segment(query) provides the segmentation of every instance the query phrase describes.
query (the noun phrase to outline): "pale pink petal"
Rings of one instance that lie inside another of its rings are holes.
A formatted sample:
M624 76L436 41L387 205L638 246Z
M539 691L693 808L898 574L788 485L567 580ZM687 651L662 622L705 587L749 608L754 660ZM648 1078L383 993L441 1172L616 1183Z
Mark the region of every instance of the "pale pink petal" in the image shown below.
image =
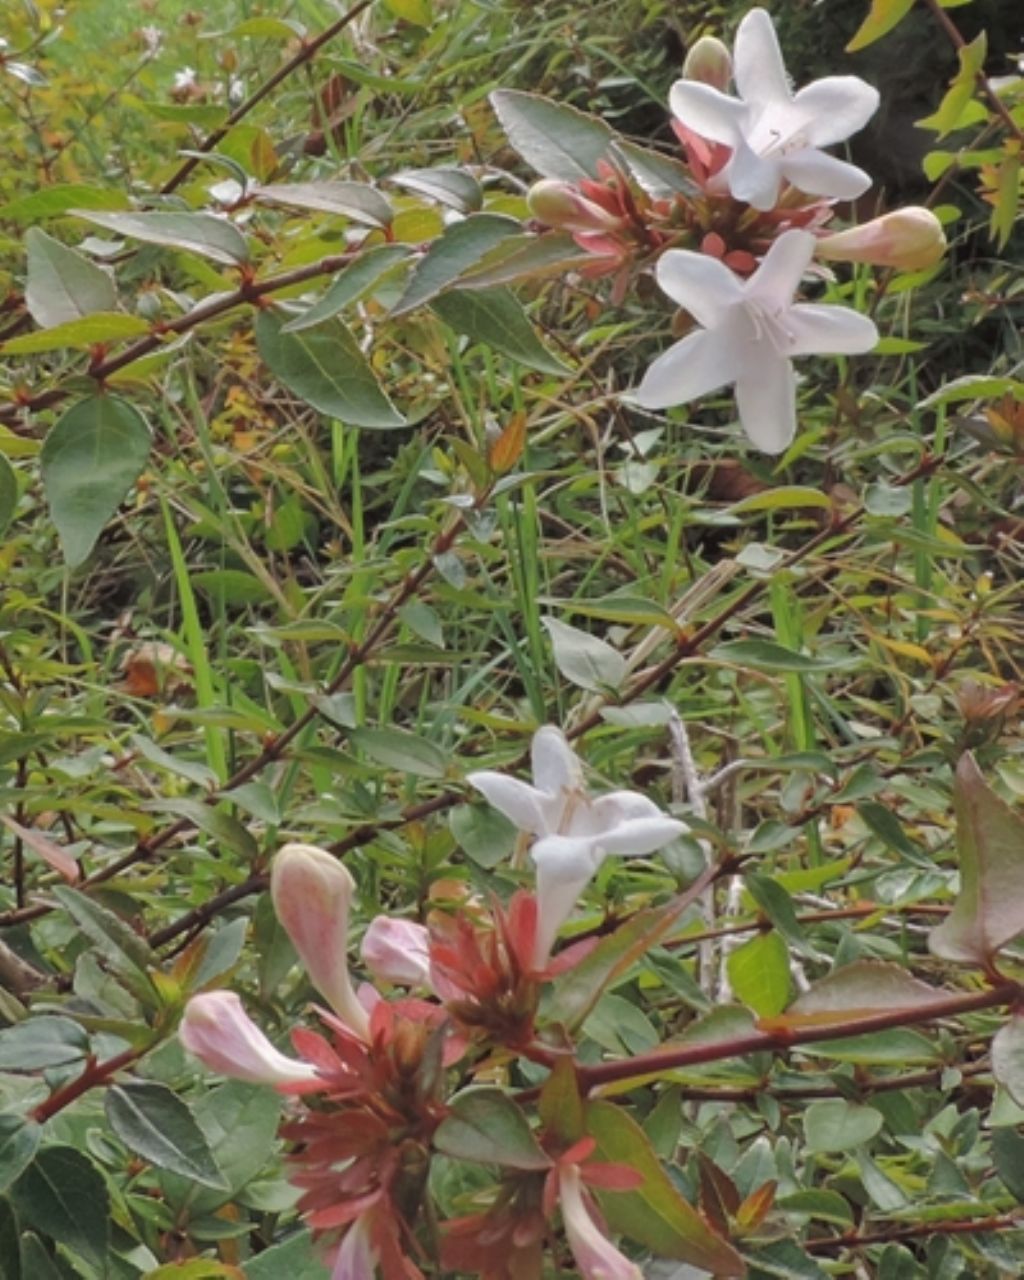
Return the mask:
M843 200L855 199L871 187L871 178L867 173L856 166L819 150L808 148L787 153L779 159L781 173L791 185L808 194Z
M673 114L680 122L702 138L732 146L741 137L747 117L747 108L740 102L708 85L688 80L679 80L670 88L669 103Z
M814 147L824 147L843 141L862 129L878 108L880 96L875 88L857 76L833 76L814 81L794 95L793 107L803 120L802 134L807 144Z
M743 371L736 384L736 395L738 414L745 433L756 447L769 454L781 453L792 440L796 431L795 377L789 360L781 356L767 343L749 345Z
M649 409L661 409L682 404L715 391L735 381L739 371L734 349L727 336L721 332L700 330L690 334L663 353L648 369L632 397L639 406Z
M416 922L380 915L370 922L361 944L361 955L365 965L375 977L394 983L409 986L430 986L430 978L428 930Z
M561 729L555 726L545 725L536 731L531 742L531 762L534 785L538 789L550 795L556 795L563 790L572 790L581 787L583 782L582 766Z
M873 320L849 308L826 304L800 304L791 308L786 315L785 327L790 339L787 343L787 355L820 355L861 354L871 350L880 338Z
M746 298L762 303L771 312L789 307L802 278L812 259L815 245L815 237L810 233L796 228L785 232L773 242L757 270L747 283Z
M739 277L719 260L706 254L682 250L667 250L658 260L655 272L659 287L680 306L686 309L701 326L714 329L724 322L729 308L743 299L743 285Z
M228 990L198 994L188 1001L177 1035L184 1048L211 1070L234 1079L271 1086L316 1084L320 1079L315 1068L309 1064L291 1059L276 1049L246 1013L237 994Z
M559 1202L567 1239L582 1280L644 1280L640 1268L624 1256L600 1230L584 1200L581 1180L578 1168L574 1165L559 1167Z
M787 103L791 96L790 86L778 41L771 18L763 8L756 8L749 11L738 26L735 37L733 54L735 83L740 97L756 111Z
M371 1209L360 1214L348 1229L342 1241L332 1272L331 1280L372 1280L376 1272L377 1255L372 1243L370 1224Z
M556 828L562 805L560 800L528 784L495 771L483 770L468 774L465 781L482 793L489 803L521 830L534 834L543 834Z

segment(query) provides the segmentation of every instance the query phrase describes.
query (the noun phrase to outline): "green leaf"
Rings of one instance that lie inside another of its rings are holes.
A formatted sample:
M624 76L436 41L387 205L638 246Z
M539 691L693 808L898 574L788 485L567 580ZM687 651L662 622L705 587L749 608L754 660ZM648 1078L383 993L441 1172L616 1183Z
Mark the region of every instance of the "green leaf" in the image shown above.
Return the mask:
M457 331L494 348L510 358L540 372L558 375L568 373L570 368L549 351L539 339L518 300L505 288L482 290L453 290L435 299L430 307L447 324Z
M480 211L483 199L482 189L476 178L462 169L443 166L434 168L406 170L388 176L388 181L465 214Z
M799 1053L831 1058L835 1061L852 1063L860 1065L881 1064L904 1066L937 1062L940 1056L939 1047L925 1035L911 1028L894 1028L889 1030L838 1039L833 1041L800 1045Z
M95 312L111 312L117 310L117 296L111 274L80 253L48 235L37 227L31 227L26 234L27 264L26 304L32 317L39 326L49 327L76 320Z
M50 892L71 915L82 930L95 945L110 967L123 978L133 991L143 1000L152 1000L152 988L147 972L153 963L152 953L147 943L127 924L116 915L82 892L63 886L57 886Z
M542 1087L538 1103L538 1114L544 1131L568 1149L583 1136L585 1119L584 1106L574 1065L568 1057L562 1056L556 1059L554 1066Z
M262 202L337 215L380 229L388 227L394 216L389 201L374 188L364 183L333 180L332 181L279 184L257 187L254 192L255 198Z
M233 606L274 601L275 596L263 580L250 573L241 570L224 568L190 574L192 585L214 600Z
M754 872L744 877L744 887L780 934L793 948L811 959L819 959L813 947L808 943L797 917L794 905L789 893L777 880L761 873Z
M141 473L148 458L151 445L150 429L137 409L121 399L106 395L99 395L79 402L66 411L47 435L40 455L43 484L52 519L57 528L67 564L73 569L85 561L101 531Z
M991 1045L992 1072L997 1081L1004 1087L1018 1106L1024 1107L1024 1015L1015 1012L1007 1022L996 1032Z
M729 953L727 967L730 982L737 997L762 1017L774 1017L784 1009L789 999L791 988L788 950L782 937L774 931L756 936Z
M1024 931L1024 819L987 786L972 754L965 753L958 764L954 782L954 793L961 888L950 915L928 935L929 946L933 954L948 960L985 967L1000 949Z
M4 355L34 354L67 348L84 349L137 337L149 332L149 323L140 316L113 312L98 312L85 317L71 320L40 331L10 339L1 346Z
M32 1072L73 1063L84 1059L89 1053L89 1037L77 1021L59 1014L44 1014L29 1017L0 1031L0 1071L21 1072Z
M301 333L285 332L281 320L268 310L258 316L255 328L258 351L270 370L289 390L327 416L357 427L388 429L405 426L406 422L379 385L367 360L350 331L337 318Z
M725 642L715 647L710 654L713 659L770 672L794 672L799 673L830 672L853 665L857 660L853 658L814 658L797 652L772 641L757 639L748 639Z
M248 862L254 861L258 854L258 846L254 837L244 824L221 808L195 800L183 798L167 798L146 803L143 807L162 813L174 814L186 818L215 841L232 850Z
M290 1280L329 1280L329 1271L321 1260L320 1252L313 1244L309 1231L302 1231L273 1246L242 1265L246 1280L282 1280L283 1276Z
M868 960L859 960L835 970L827 976L814 983L789 1006L784 1017L775 1020L773 1025L799 1027L828 1024L900 1009L918 1010L932 1003L941 1005L947 998L946 994L913 977L908 971L895 964Z
M560 673L573 684L588 691L599 692L605 689L619 690L625 680L628 670L625 658L609 644L601 639L552 617L545 617L540 620L550 635L555 663Z
M1016 224L1021 202L1021 167L1020 142L1016 139L1008 139L1004 144L1005 157L998 166L994 202L990 222L990 232L1000 249L1005 247Z
M245 238L233 223L211 214L186 212L177 213L165 212L115 213L76 209L74 214L93 224L130 238L192 252L222 264L236 266L248 261L249 253Z
M6 1192L7 1188L18 1179L34 1158L38 1149L43 1127L17 1115L0 1115L0 1193Z
M398 18L417 26L425 28L431 25L433 18L430 0L385 0L386 7Z
M917 409L926 409L953 402L1009 395L1017 399L1024 398L1024 381L1004 376L974 375L968 374L947 382L917 404Z
M641 1176L644 1180L635 1190L596 1194L610 1228L646 1246L660 1257L678 1260L725 1277L744 1276L747 1272L742 1260L730 1244L711 1230L698 1213L682 1196L662 1166L641 1127L619 1106L607 1101L596 1101L587 1105L585 1113L586 1132L597 1141L596 1158L601 1161L625 1165Z
M917 122L918 127L934 130L941 137L960 127L961 115L970 102L977 86L976 76L983 68L987 52L987 36L983 29L975 39L957 50L959 68L935 113Z
M69 1146L56 1145L43 1148L11 1189L10 1197L20 1217L41 1233L52 1238L102 1271L108 1262L110 1220L108 1194L104 1179L87 1156Z
M783 1212L794 1213L846 1227L852 1227L854 1222L853 1214L849 1203L843 1196L836 1192L825 1190L813 1189L799 1191L776 1199L774 1207Z
M122 210L127 206L127 200L123 193L113 188L91 186L84 184L58 184L48 186L12 201L0 208L0 220L24 223L33 223L51 218L64 216L72 210Z
M551 1168L551 1160L540 1147L525 1115L509 1096L500 1089L489 1087L474 1087L461 1092L450 1101L450 1113L441 1123L434 1135L434 1146L443 1153L457 1159L531 1171L543 1171Z
M459 287L463 289L489 288L522 280L533 280L564 274L575 267L592 260L592 256L578 246L568 232L549 231L539 235L531 233L510 235L485 253L478 263L459 278Z
M22 1247L20 1237L20 1230L16 1213L8 1200L0 1197L0 1280L24 1280ZM36 1271L31 1273L33 1280L46 1280L45 1273Z
M490 94L490 101L511 144L521 157L544 177L572 181L596 177L598 160L609 158L611 146L616 136L603 121L573 108L530 93L499 89Z
M613 154L635 178L640 187L655 199L671 198L680 194L690 197L699 195L699 189L688 169L680 160L617 137L612 144Z
M0 452L0 536L5 532L15 512L19 496L19 489L16 473L5 455Z
M727 508L728 514L735 515L751 512L807 508L830 509L834 503L829 495L821 490L803 486L782 486L763 492L755 493Z
M353 746L364 751L376 762L390 768L419 777L438 779L445 775L448 764L448 756L443 750L428 740L404 729L392 728L361 728L350 731L349 740Z
M131 735L131 746L142 758L159 768L185 778L203 788L212 789L217 785L217 774L207 766L196 761L184 760L165 751L152 741L140 735Z
M449 815L449 827L453 836L469 858L480 867L491 869L507 859L514 849L518 832L511 822L496 810L486 805L463 804L454 808Z
M883 36L897 25L913 6L915 0L871 0L871 7L867 16L846 46L846 52L856 52L870 45Z
M867 1143L877 1135L883 1124L883 1114L872 1107L836 1098L815 1101L808 1107L803 1119L807 1149L814 1153L848 1151Z
M128 1149L153 1165L176 1173L208 1186L226 1189L227 1184L218 1168L204 1136L186 1104L167 1085L146 1081L115 1085L107 1090L105 1100L106 1117L113 1131Z
M53 1258L38 1236L31 1232L27 1232L21 1237L22 1275L28 1280L67 1280L67 1271L59 1270Z
M399 262L409 256L409 246L395 244L383 244L368 249L337 275L325 293L303 313L283 325L283 332L292 333L314 327L334 317L347 306L359 299Z
M498 214L478 213L450 225L431 245L417 266L404 293L392 311L392 316L398 316L430 301L480 262L487 252L520 230L520 224L513 219Z

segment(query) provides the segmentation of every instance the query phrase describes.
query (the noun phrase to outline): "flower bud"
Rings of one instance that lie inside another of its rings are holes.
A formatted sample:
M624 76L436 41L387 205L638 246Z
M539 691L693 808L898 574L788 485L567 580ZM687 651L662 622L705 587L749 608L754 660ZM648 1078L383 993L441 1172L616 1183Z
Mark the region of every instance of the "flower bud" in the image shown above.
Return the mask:
M251 1083L274 1086L316 1083L320 1077L312 1065L291 1059L276 1049L245 1012L238 995L229 991L215 991L194 996L187 1004L178 1032L179 1038L185 1049L214 1072Z
M287 932L313 984L354 1034L364 1041L369 1040L369 1018L352 987L347 966L347 941L350 904L355 885L350 873L337 859L316 846L294 843L283 847L275 857L271 872L271 894L276 914Z
M922 270L937 263L946 251L947 243L941 223L931 211L922 207L909 207L888 213L865 224L819 238L815 251L819 257L834 261L862 262L878 266L908 271Z
M703 36L688 50L682 70L683 79L703 83L723 92L727 90L732 77L732 62L729 50L718 38L711 36Z
M606 210L595 202L588 199L568 183L545 179L534 184L527 195L527 205L534 217L549 226L577 233L607 232L620 230L625 224L624 219Z
M581 1277L585 1280L644 1280L639 1267L624 1256L600 1230L584 1201L580 1173L576 1166L568 1165L559 1169L559 1201L568 1242Z
M362 940L361 955L364 963L374 977L405 986L421 987L430 985L429 966L428 933L425 927L413 922L379 915L370 924Z

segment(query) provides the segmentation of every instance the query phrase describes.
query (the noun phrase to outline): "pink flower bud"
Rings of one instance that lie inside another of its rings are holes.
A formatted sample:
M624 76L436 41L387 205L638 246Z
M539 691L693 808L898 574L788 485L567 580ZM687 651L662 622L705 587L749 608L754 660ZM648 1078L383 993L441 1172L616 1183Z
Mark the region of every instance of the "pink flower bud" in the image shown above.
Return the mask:
M287 932L313 984L354 1034L364 1041L369 1041L369 1018L352 987L347 966L347 942L350 905L355 886L351 874L336 858L316 846L293 843L283 847L274 858L271 873L271 895L277 916Z
M372 1280L376 1272L378 1257L372 1238L371 1222L373 1211L372 1207L358 1216L348 1229L342 1241L332 1271L331 1280Z
M936 264L946 251L947 243L941 223L931 211L922 207L909 207L889 213L864 224L819 239L816 246L817 255L828 260L858 262L909 271L921 270Z
M623 1255L600 1230L584 1200L580 1174L576 1165L566 1165L559 1168L559 1201L568 1242L580 1274L583 1280L643 1280L641 1269Z
M585 197L571 185L560 181L544 179L534 184L527 196L527 204L534 217L549 226L577 233L607 232L620 230L625 224L625 219L606 210L595 202Z
M397 984L414 987L430 986L428 932L425 926L409 921L379 915L369 925L361 945L361 955L365 965L375 977Z
M178 1032L179 1038L185 1049L214 1072L252 1083L274 1086L283 1085L316 1084L320 1079L314 1066L291 1059L276 1049L245 1012L238 995L229 991L215 991L194 996L187 1004Z
M724 93L732 80L732 60L729 50L722 41L712 36L703 36L688 50L682 70L682 79L704 83Z

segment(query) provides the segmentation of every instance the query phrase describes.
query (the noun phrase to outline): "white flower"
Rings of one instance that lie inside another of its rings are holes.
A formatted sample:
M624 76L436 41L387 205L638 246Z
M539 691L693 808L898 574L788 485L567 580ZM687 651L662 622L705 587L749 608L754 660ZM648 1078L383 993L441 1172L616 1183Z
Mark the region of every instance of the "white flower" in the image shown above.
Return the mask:
M741 21L734 40L733 63L738 97L728 96L710 85L683 79L674 84L670 96L670 108L684 126L703 137L729 146L734 153L722 173L732 195L762 211L775 208L783 180L811 195L852 200L869 188L872 179L857 167L824 153L821 148L844 140L862 128L878 107L879 92L856 76L834 76L816 81L793 94L789 83L771 18L765 10L755 7Z
M534 968L544 969L559 927L570 914L581 893L608 854L639 855L650 854L687 830L685 824L664 814L650 799L633 791L613 791L594 798L585 789L581 764L560 729L547 725L535 733L530 751L534 785L489 770L470 773L466 780L484 794L488 801L522 830L537 837L531 851L537 874L538 925L534 948Z
M873 321L849 309L833 305L793 303L794 294L815 250L815 237L807 231L788 230L774 241L755 273L745 281L714 257L685 250L668 250L657 260L656 275L660 287L702 326L668 349L649 367L633 399L644 408L659 409L682 404L735 383L738 414L746 434L757 447L768 453L779 453L791 442L796 429L795 380L790 357L814 354L858 354L870 350L879 340Z
M277 1050L245 1012L237 994L229 991L216 991L193 996L187 1003L178 1034L183 1046L211 1070L246 1082L270 1085L311 1085L319 1080L319 1074L312 1065L294 1060Z

